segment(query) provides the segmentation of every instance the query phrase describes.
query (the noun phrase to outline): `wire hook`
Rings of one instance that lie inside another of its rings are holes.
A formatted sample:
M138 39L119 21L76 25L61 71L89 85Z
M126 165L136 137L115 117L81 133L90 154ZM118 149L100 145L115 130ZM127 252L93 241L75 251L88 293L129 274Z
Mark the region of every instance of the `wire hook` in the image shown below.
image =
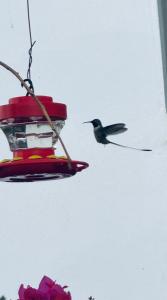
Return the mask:
M31 79L27 78L28 79L24 79L24 82L28 82L29 84L29 88L32 92L33 93L27 92L26 96L33 95L34 93L34 89L33 84ZM23 84L20 85L23 87Z

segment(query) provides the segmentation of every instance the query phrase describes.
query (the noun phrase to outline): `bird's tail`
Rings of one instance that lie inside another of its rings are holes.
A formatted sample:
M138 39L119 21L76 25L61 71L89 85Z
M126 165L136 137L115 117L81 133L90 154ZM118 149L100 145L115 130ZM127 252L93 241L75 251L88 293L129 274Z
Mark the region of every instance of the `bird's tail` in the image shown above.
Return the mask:
M153 151L150 149L142 149L133 147L127 146L121 144L115 143L110 141L111 144L115 145L120 147L127 148L140 151Z

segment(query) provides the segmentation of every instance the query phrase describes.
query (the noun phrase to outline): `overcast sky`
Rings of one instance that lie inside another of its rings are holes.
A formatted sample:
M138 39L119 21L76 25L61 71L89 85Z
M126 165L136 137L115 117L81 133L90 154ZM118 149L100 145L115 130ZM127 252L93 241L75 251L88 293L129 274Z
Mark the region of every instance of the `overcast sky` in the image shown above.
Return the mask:
M37 41L33 51L32 77L37 95L50 95L57 101L66 103L68 107L68 119L62 133L62 137L73 159L83 160L91 164L88 169L66 180L19 184L0 183L1 192L0 201L0 294L5 294L8 299L16 299L19 283L29 284L36 288L43 275L48 275L63 285L68 284L74 300L86 300L91 294L97 300L165 300L167 296L167 150L167 118L165 110L159 33L156 0L64 0L58 1L52 0L42 1L30 1L33 40ZM29 40L25 0L1 0L0 19L0 34L1 38L0 59L14 68L25 78L27 72ZM117 122L125 122L129 130L124 134L111 137L113 141L132 146L153 148L152 154L123 149L110 145L105 147L95 142L91 124L81 124L94 118L100 118L105 126ZM25 94L19 83L8 71L0 69L0 105L6 104L9 98ZM0 154L1 159L12 157L4 136L0 134L1 141ZM57 153L64 153L59 144Z

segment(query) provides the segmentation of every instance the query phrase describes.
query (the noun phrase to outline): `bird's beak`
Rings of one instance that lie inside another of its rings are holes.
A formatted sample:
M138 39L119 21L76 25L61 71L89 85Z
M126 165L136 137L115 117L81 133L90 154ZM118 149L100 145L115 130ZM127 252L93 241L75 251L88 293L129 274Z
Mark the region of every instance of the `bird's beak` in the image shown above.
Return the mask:
M91 121L85 121L87 122L83 122L83 124L86 123L91 123Z

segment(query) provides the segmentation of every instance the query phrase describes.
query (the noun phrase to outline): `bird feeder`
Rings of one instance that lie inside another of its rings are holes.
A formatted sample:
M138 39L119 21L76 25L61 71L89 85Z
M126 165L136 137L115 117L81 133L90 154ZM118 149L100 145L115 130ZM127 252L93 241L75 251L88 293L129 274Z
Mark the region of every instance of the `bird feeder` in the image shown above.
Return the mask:
M0 162L0 180L8 182L28 182L55 179L61 179L75 175L78 172L88 167L87 163L82 161L70 160L66 157L55 156L55 146L58 140L58 136L53 131L40 108L32 96L22 96L9 99L9 104L0 106L0 127L6 136L11 150L13 153L13 159L9 160L4 160ZM52 97L44 96L36 96L44 106L58 134L59 134L65 123L67 117L66 106L65 104L53 102Z

